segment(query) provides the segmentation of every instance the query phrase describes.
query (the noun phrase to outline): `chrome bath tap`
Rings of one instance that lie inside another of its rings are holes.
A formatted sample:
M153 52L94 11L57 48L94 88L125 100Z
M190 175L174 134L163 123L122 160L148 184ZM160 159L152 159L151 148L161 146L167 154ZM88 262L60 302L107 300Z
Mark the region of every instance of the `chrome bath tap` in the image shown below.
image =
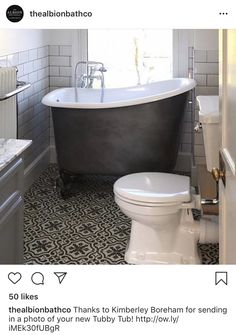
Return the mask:
M102 90L104 87L104 72L106 72L107 71L102 62L90 61L79 61L76 63L75 70L75 75L74 79L75 83L75 87L88 88L93 88L93 84L95 79L100 80ZM78 66L80 65L86 65L86 73L81 74L77 79L77 74Z

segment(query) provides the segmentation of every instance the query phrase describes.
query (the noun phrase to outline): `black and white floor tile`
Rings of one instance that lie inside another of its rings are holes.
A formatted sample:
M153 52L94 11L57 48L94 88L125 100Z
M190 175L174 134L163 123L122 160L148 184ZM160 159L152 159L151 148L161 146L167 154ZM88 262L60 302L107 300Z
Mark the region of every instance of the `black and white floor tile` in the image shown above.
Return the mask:
M63 200L55 186L55 182L58 176L57 165L50 165L39 178L25 194L24 247L25 264L126 264L124 260L124 255L130 232L130 221L119 209L114 201L113 191L113 187L116 177L106 176L81 176L79 182L70 198ZM202 256L202 260L204 264L218 264L218 245L200 245L199 250ZM194 212L195 217L200 213Z

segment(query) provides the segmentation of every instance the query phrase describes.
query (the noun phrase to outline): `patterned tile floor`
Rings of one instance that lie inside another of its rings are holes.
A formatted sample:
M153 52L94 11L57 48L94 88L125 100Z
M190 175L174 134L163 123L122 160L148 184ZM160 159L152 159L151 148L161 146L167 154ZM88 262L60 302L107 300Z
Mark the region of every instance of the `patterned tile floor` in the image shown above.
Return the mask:
M57 165L50 165L28 191L25 195L24 247L25 264L126 264L124 260L124 255L130 232L130 221L120 211L114 202L112 187L116 177L81 176L78 185L74 188L73 196L66 200L61 199L58 191L55 187L55 182L58 176ZM218 245L200 245L199 250L201 254L203 264L218 264ZM199 212L195 212L195 217L199 216Z

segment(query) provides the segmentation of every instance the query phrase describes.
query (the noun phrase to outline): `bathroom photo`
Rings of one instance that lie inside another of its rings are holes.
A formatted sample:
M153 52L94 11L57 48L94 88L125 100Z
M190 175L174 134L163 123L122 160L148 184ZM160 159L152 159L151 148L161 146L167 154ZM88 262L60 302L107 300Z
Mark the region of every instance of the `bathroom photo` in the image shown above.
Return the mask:
M195 30L126 29L0 29L0 264L104 264L117 265L138 264L236 264L235 236L236 186L235 169L236 153L234 128L236 124L234 109L236 102L235 51L236 30L199 29Z

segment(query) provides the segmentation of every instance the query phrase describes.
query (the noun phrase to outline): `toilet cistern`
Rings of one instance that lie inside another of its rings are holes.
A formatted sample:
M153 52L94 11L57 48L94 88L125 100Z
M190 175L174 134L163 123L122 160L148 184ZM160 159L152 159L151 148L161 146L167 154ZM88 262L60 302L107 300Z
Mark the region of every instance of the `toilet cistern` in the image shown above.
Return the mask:
M197 100L199 105L199 121L202 126L203 135L206 158L207 170L212 173L213 168L219 168L219 150L220 146L219 131L219 96L197 96Z
M220 147L219 116L219 96L198 96L196 97L199 107L199 119L200 125L199 129L202 129L203 133L204 146L205 150L207 170L212 173L212 175L216 183L217 194L215 199L202 199L201 203L205 205L217 205L219 201L218 198L218 182L220 178L224 177L222 171L219 170L219 151ZM195 131L198 131L197 127L195 127Z

